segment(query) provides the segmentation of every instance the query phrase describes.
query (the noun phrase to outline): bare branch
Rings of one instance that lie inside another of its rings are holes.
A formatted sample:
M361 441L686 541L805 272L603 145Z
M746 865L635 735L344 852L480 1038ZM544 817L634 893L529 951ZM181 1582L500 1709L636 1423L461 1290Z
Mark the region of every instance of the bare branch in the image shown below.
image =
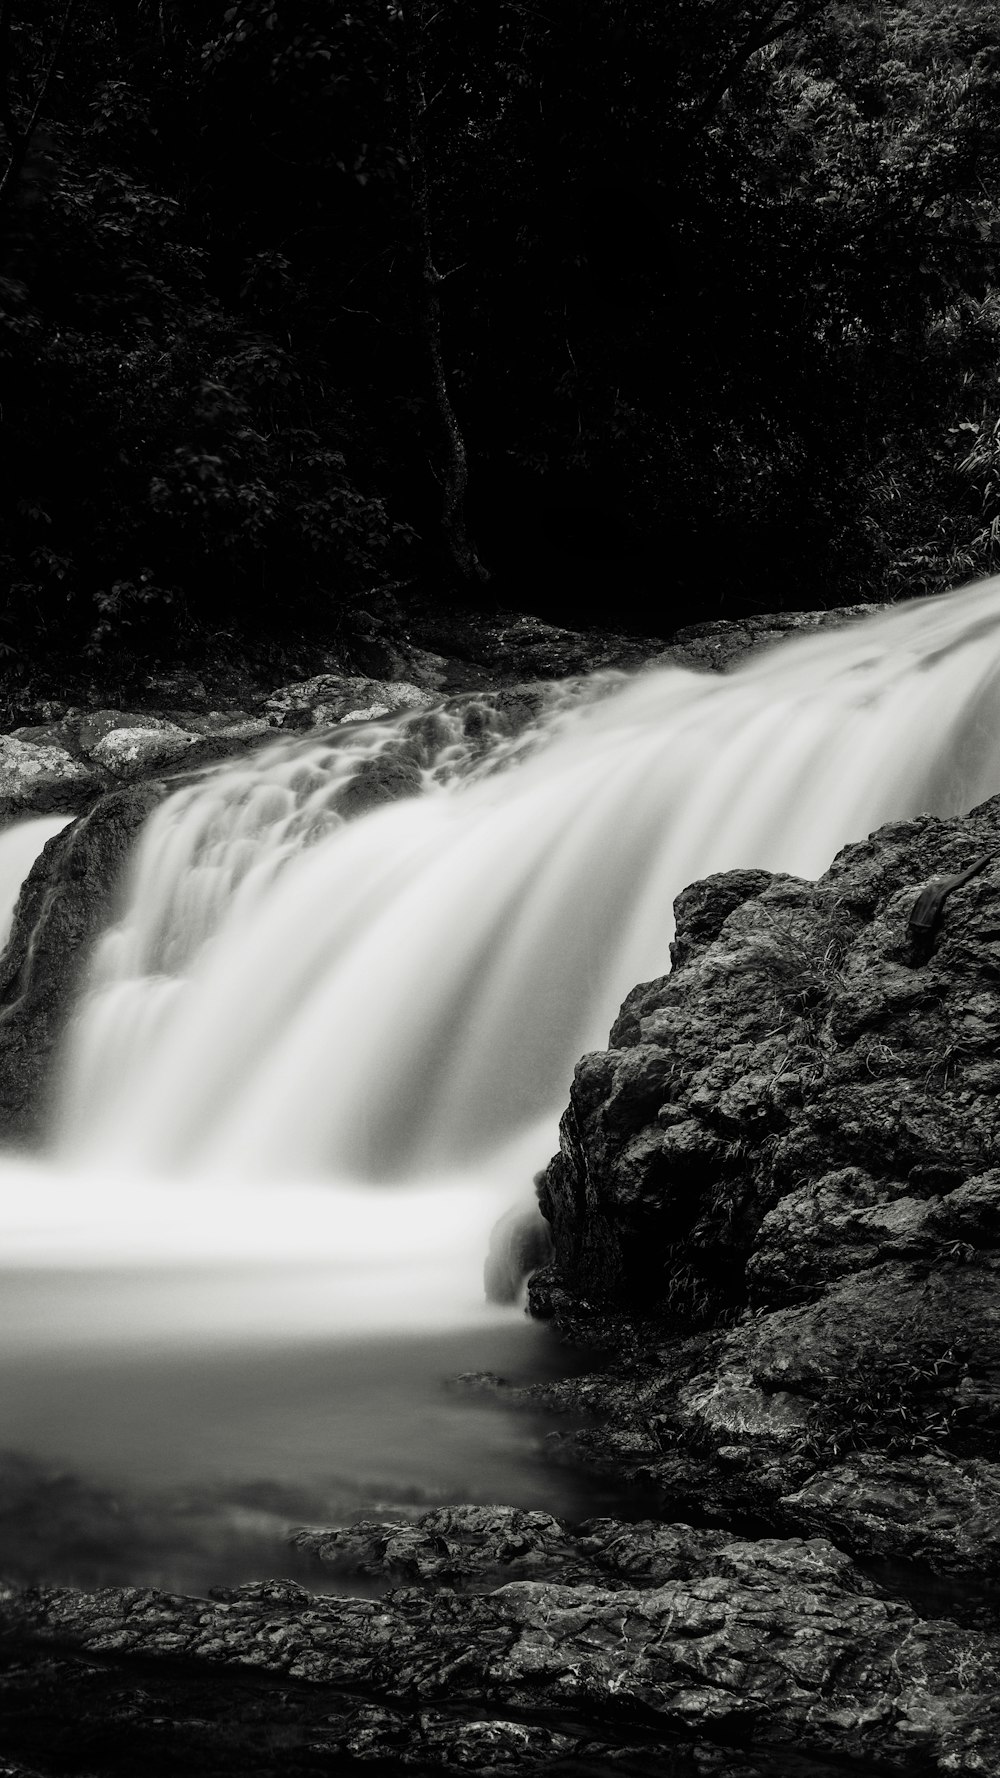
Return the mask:
M450 396L442 346L442 317L439 287L453 272L439 273L434 263L430 174L422 124L426 107L423 88L423 57L427 17L422 0L410 0L399 7L402 29L403 85L413 218L415 226L419 308L424 347L427 355L431 392L445 445L442 469L442 531L453 561L465 582L489 578L467 534L464 509L468 480L468 461L464 436Z
M13 0L0 0L0 117L11 156L15 153L20 140L21 133L14 115L11 91L12 57L11 33L13 9Z

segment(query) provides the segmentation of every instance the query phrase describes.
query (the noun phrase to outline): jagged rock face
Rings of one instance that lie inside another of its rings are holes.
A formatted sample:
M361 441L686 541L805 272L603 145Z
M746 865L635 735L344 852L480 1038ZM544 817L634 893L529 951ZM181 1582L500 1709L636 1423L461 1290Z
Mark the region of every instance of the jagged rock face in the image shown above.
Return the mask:
M1000 1576L996 1537L984 1534L1000 1471L1000 798L965 817L900 822L843 851L818 883L741 871L696 884L679 898L674 973L639 987L626 999L606 1052L583 1058L540 1198L553 1229L556 1261L532 1286L535 1308L617 1339L637 1308L659 1335L629 1334L639 1359L627 1391L623 1377L605 1379L604 1429L575 1439L603 1467L658 1487L665 1502L699 1501L712 1514L750 1513L780 1529L820 1529L859 1553L905 1558L949 1575ZM959 872L984 852L996 860L950 897L928 956L907 935L909 911L927 881Z
M755 872L733 872L696 885L679 897L673 974L635 989L623 1006L608 1049L579 1063L557 1157L545 1178L541 1202L554 1227L561 1280L581 1296L661 1306L682 1288L707 1305L794 1302L872 1259L917 1262L992 1247L1000 1220L1000 1054L1000 799L964 819L919 818L845 849L817 884ZM907 915L926 881L961 869L978 853L997 852L997 862L951 896L932 955L922 963L907 935Z

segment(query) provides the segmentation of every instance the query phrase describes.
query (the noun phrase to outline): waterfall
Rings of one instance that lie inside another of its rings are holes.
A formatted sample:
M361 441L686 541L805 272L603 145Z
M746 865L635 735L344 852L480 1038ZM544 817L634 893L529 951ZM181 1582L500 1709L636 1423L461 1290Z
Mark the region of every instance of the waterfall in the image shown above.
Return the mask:
M285 741L180 793L153 816L136 857L127 915L98 949L89 1000L72 1035L59 1153L119 1169L259 1179L407 1180L475 1166L535 1125L554 1126L578 1055L602 1043L625 991L667 968L673 895L696 876L742 864L817 876L842 844L897 816L964 810L1000 787L1000 581L947 599L910 605L850 629L792 642L719 679L669 668L595 686L581 699L554 687L550 707L520 743L464 744L461 716L439 717L432 735L420 715L345 741ZM337 800L373 754L397 747L419 757L422 792L344 823Z
M693 878L734 866L760 866L813 878L843 845L895 817L964 811L1000 788L1000 579L945 598L911 603L846 629L793 639L718 677L667 667L552 688L536 697L534 720L513 736L495 700L317 737L282 738L255 756L217 767L169 798L150 819L136 851L123 919L101 941L65 1048L64 1085L46 1173L2 1210L9 1249L31 1260L72 1256L324 1258L339 1267L345 1301L380 1295L405 1322L403 1277L425 1268L427 1296L443 1301L442 1267L461 1271L463 1304L475 1298L488 1226L549 1155L576 1058L602 1043L625 992L667 968L674 895ZM360 785L393 760L411 772L414 793L345 819Z

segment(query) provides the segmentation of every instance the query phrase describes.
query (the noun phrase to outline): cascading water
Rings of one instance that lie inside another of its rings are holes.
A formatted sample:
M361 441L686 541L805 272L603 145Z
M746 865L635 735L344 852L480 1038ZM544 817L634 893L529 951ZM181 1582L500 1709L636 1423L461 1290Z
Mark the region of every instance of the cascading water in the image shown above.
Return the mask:
M513 739L493 711L423 714L322 739L285 740L182 789L152 816L137 850L124 918L100 943L66 1050L64 1087L49 1166L11 1170L0 1225L8 1255L38 1279L44 1267L174 1268L163 1291L145 1288L106 1322L111 1344L138 1326L142 1336L289 1333L485 1326L480 1273L489 1228L550 1154L575 1060L602 1042L624 993L667 967L673 896L695 877L739 865L817 876L842 844L895 817L964 811L1000 789L1000 579L947 598L908 605L847 629L789 642L719 678L668 669L550 689L530 727ZM419 774L419 792L344 820L364 780L393 762ZM65 1307L42 1328L24 1289L12 1338L27 1350L67 1336ZM196 1301L198 1268L211 1277L210 1306ZM233 1291L240 1266L253 1274L253 1289ZM91 1339L102 1320L91 1301L85 1317Z
M461 718L439 719L431 741L420 717L337 746L329 741L279 745L176 796L153 817L138 853L126 919L99 947L90 999L73 1035L59 1153L118 1169L258 1179L412 1180L470 1168L561 1108L575 1059L603 1040L625 990L666 968L673 895L694 877L740 864L818 875L841 844L896 816L965 809L1000 787L1000 593L996 582L949 600L910 606L854 629L784 646L723 680L672 670L649 673L588 701L555 694L542 730L494 757L462 747ZM343 825L335 815L338 796L373 752L411 745L419 734L424 791Z

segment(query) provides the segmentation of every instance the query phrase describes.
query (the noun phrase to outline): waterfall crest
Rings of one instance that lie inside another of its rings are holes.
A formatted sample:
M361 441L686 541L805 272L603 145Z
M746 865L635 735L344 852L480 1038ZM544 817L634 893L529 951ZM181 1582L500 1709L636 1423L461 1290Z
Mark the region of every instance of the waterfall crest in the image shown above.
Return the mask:
M477 724L448 711L325 738L282 741L250 760L219 768L169 800L152 818L137 851L124 920L102 941L67 1049L66 1086L56 1139L60 1160L135 1175L375 1182L460 1175L538 1127L536 1165L545 1159L576 1058L601 1043L627 989L667 969L673 897L691 879L738 865L817 876L842 844L893 818L962 812L1000 789L1000 579L955 595L900 607L850 628L786 642L721 679L670 668L551 689L529 730L513 739L484 709ZM420 792L344 821L344 796L372 761L394 751L415 767Z

